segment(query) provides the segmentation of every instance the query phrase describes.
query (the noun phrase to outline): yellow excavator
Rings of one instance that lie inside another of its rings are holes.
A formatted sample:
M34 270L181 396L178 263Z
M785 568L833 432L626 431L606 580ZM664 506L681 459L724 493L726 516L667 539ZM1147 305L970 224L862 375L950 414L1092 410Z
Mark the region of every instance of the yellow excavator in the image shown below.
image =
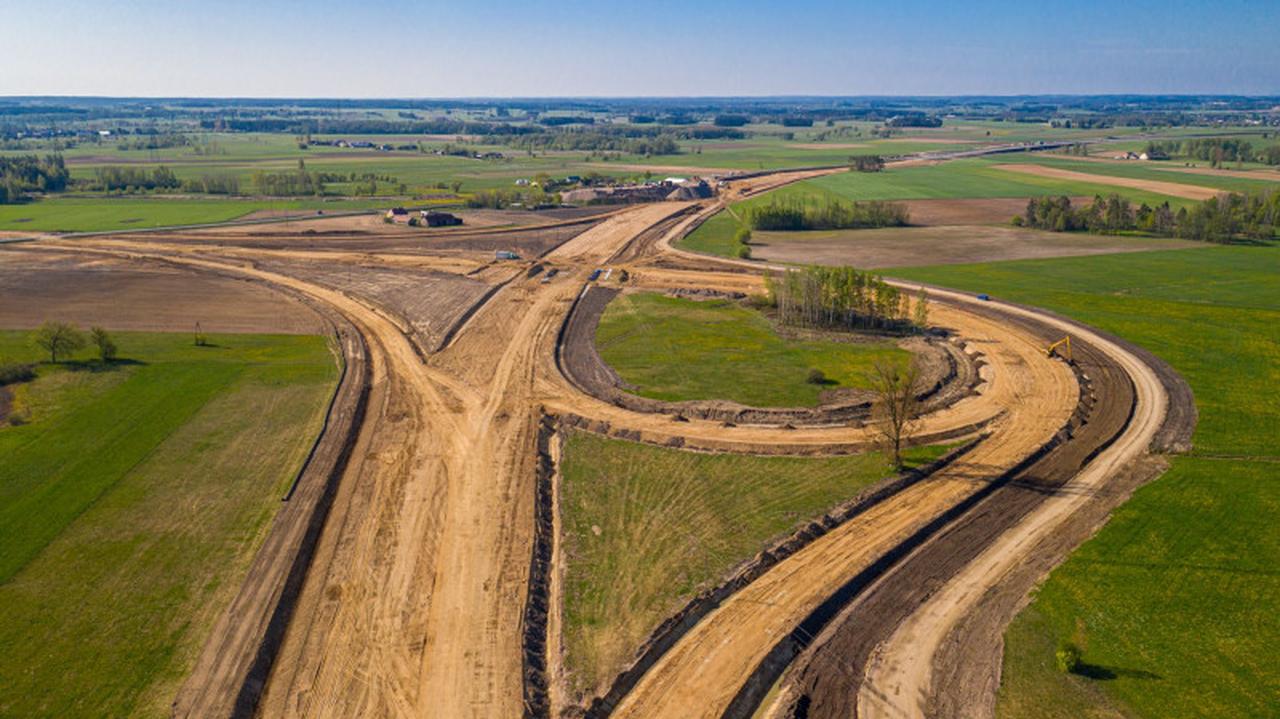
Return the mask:
M1055 351L1059 351L1060 356L1064 357L1069 364L1072 360L1071 340L1069 335L1049 345L1046 350L1047 357L1053 358Z

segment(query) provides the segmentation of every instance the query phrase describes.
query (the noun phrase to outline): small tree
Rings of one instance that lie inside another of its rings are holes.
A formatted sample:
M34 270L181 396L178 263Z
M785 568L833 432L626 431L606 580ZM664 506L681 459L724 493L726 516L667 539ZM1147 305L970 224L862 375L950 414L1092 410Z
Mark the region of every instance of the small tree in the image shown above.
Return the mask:
M92 343L97 347L100 359L104 364L113 361L117 354L117 347L113 340L105 329L98 326L93 326L90 331L90 338Z
M49 353L51 363L57 363L60 357L65 357L85 346L85 339L82 333L72 325L64 322L46 321L36 332L34 336L35 344Z
M926 329L928 322L928 295L925 288L921 286L918 291L912 310L912 319L918 330L922 331Z
M750 246L746 245L740 245L736 253L737 257L741 259L751 259L752 254Z
M1075 644L1068 642L1060 642L1055 653L1055 658L1057 667L1061 673L1074 673L1078 671L1081 665L1082 659L1080 650Z
M815 368L811 368L808 372L806 382L810 384L821 385L825 384L827 380L825 374L822 370Z
M734 239L737 244L744 245L748 245L753 237L750 229L745 227L741 227L735 232Z
M870 376L871 388L875 395L872 411L872 423L880 437L885 452L890 455L893 466L897 469L903 468L902 450L915 430L918 401L915 388L919 378L919 368L914 360L904 367L886 360L876 362Z

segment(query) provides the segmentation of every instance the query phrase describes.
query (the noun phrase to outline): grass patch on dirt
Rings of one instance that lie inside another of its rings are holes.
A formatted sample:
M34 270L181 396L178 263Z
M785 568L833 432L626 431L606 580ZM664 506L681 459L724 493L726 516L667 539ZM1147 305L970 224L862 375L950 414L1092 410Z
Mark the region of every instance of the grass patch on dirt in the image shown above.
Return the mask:
M869 373L877 360L906 361L909 354L890 342L790 341L780 337L764 314L728 300L693 300L669 297L654 293L621 294L606 308L595 337L601 356L638 395L669 401L726 399L757 407L815 406L823 389L866 386ZM810 384L806 380L811 367L824 372L828 385Z
M619 670L653 629L703 587L710 586L761 549L770 539L783 535L893 471L879 453L837 458L798 458L692 453L574 432L568 437L562 462L562 512L566 557L564 638L573 691L587 692ZM945 450L939 446L910 449L911 461L934 459Z
M1173 458L1170 472L1136 492L1103 529L1051 575L1032 604L1008 629L999 714L1003 717L1099 716L1114 709L1142 717L1256 716L1272 715L1280 688L1280 651L1272 638L1280 635L1280 578L1273 567L1280 545L1274 518L1280 510L1280 458L1274 442L1280 434L1280 407L1273 398L1280 372L1280 248L1227 247L1209 249L894 271L896 275L952 286L1056 310L1139 343L1171 363L1192 384L1200 416L1192 455ZM1059 639L1081 642L1088 676L1065 676L1054 669L1052 651Z
M319 428L337 370L325 339L317 336L210 335L211 347L193 347L189 334L118 333L122 361L106 369L88 361L59 366L41 365L37 379L15 391L15 410L26 422L0 429L0 522L6 538L0 549L0 681L0 716L162 716L218 613L232 595ZM0 356L28 362L39 358L24 332L0 332Z

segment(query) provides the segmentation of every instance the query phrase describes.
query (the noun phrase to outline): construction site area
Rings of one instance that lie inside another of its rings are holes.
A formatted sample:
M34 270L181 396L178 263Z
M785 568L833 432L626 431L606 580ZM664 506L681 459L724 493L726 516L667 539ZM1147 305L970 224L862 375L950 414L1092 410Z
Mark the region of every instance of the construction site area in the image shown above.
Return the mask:
M721 574L669 599L608 643L595 643L587 666L569 648L566 602L582 540L568 538L563 463L575 437L591 436L700 457L844 458L877 450L872 393L854 388L827 394L813 407L754 406L714 397L670 401L643 395L603 358L596 340L603 316L618 298L637 295L736 300L765 294L764 276L786 267L683 250L676 243L731 203L845 169L765 172L728 177L714 196L536 213L465 213L462 226L412 230L366 217L298 220L287 223L42 239L4 247L2 323L34 327L33 317L60 313L125 329L188 331L193 317L208 331L327 334L339 356L340 378L311 452L171 701L177 717L874 717L993 716L1001 669L1002 632L1042 576L1089 536L1133 489L1164 469L1163 454L1187 448L1197 415L1190 388L1166 363L1133 344L1054 313L967 293L928 287L930 336L888 341L881 350L915 357L921 368L919 418L909 444L937 450L903 472L887 472L727 564Z

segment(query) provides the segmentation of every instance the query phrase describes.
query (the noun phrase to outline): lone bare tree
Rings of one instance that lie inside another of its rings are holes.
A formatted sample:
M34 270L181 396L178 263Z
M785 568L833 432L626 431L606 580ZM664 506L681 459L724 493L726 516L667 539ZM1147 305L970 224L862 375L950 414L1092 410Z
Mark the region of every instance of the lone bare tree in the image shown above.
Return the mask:
M33 340L36 345L48 352L52 363L57 363L60 356L64 357L84 347L86 342L83 334L72 325L64 322L47 321L36 330Z
M891 458L894 467L899 470L903 467L902 450L915 430L918 411L917 386L920 369L914 359L904 367L893 361L877 361L870 375L871 387L876 396L872 408L872 424L878 433L885 451Z

